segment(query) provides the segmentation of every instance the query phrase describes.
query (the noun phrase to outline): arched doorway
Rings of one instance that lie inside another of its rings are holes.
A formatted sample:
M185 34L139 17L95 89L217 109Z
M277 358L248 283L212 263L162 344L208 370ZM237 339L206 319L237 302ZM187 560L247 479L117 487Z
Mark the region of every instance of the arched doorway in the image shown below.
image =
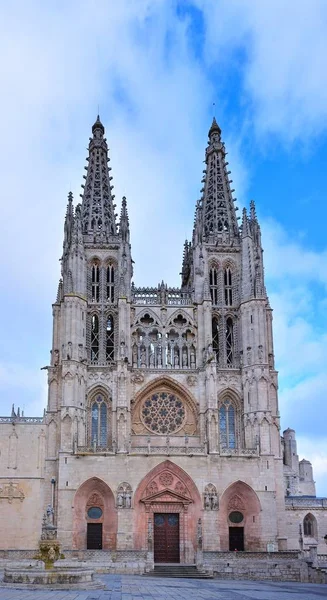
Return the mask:
M163 563L174 562L191 563L195 561L195 555L197 547L197 526L201 513L201 500L200 495L193 481L185 471L171 461L167 460L157 466L142 480L135 493L134 547L138 549L151 549L154 553L154 561Z
M257 551L263 549L261 542L261 507L258 497L252 488L242 481L237 481L226 489L221 498L218 523L220 536L220 546L223 551L233 550L241 551L245 550L250 551Z
M84 482L76 492L74 500L73 531L73 549L116 549L117 527L117 515L113 493L107 484L98 478L94 477Z

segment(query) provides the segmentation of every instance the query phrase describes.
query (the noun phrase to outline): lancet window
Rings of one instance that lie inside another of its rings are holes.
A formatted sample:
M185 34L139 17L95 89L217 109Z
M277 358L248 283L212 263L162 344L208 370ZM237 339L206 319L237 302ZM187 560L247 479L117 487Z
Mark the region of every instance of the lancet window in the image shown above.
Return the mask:
M97 363L99 360L99 319L98 315L94 314L91 317L91 363Z
M233 364L234 352L234 342L233 325L233 321L231 317L228 317L226 321L226 357L227 365L231 365Z
M106 323L106 361L111 363L114 359L114 320L113 318L110 314L107 318Z
M115 272L113 264L106 267L106 298L107 302L111 302L112 303L114 302L114 298Z
M227 306L231 306L233 302L232 278L232 273L230 267L226 267L224 271L224 285L225 305Z
M209 280L211 299L213 305L217 305L218 303L218 271L216 266L212 266L210 269L209 276Z
M305 537L316 537L316 527L317 527L315 518L312 514L308 513L305 517L303 521L303 533Z
M108 443L108 406L103 396L99 393L94 400L91 405L91 444L102 447L107 447Z
M219 322L217 317L212 318L212 344L213 352L215 352L217 364L219 361Z
M93 264L91 268L91 280L92 282L91 287L91 291L92 301L95 302L99 302L100 298L100 270L98 265L97 264Z
M221 446L225 448L236 448L236 420L235 409L230 399L226 398L220 407L219 412L219 418L220 440Z

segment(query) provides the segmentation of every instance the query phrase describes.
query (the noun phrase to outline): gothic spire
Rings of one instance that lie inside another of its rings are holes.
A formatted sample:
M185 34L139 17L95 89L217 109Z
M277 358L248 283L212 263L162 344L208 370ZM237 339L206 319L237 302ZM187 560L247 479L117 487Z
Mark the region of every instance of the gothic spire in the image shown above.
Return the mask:
M230 185L232 182L228 177L231 171L227 171L226 153L224 144L221 139L221 130L215 118L214 118L208 134L208 144L205 157L206 167L202 181L203 185L202 191L202 196L198 204L196 214L196 222L195 226L198 239L211 244L232 244L239 239L239 228L237 223L236 212L232 195L233 190Z
M86 159L89 165L85 168L87 172L85 177L84 193L81 194L82 200L82 217L83 233L86 235L92 235L92 241L109 241L109 237L117 235L116 216L114 212L115 206L113 202L114 198L112 191L113 187L110 183L112 179L109 174L110 168L107 164L110 160L108 156L108 148L106 139L104 136L105 130L98 115L96 121L92 127L92 136L89 143L89 157Z

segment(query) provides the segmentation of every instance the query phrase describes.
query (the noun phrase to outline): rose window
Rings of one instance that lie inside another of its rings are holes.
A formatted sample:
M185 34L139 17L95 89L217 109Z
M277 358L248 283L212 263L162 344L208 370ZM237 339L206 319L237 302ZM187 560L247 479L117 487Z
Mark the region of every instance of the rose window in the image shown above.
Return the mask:
M160 392L152 395L144 401L141 410L141 418L146 428L154 433L161 434L169 434L177 432L183 426L186 416L185 408L183 402L174 394L164 392Z

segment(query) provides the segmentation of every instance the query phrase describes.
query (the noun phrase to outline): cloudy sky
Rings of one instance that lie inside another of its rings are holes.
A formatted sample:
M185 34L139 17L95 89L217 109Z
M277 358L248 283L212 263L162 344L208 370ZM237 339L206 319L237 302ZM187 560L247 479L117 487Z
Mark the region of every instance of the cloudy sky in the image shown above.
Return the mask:
M290 426L297 430L299 454L314 462L318 495L327 494L327 252L325 213L327 190L327 4L325 0L164 0L65 0L53 2L11 0L0 8L0 42L1 218L0 255L2 278L0 360L0 413L10 414L12 402L24 409L27 415L40 415L46 402L45 372L39 369L49 361L52 322L51 305L55 298L60 269L65 208L69 189L79 201L88 138L99 107L109 143L117 203L126 194L129 206L136 285L157 285L159 278L178 286L183 240L191 235L195 203L199 197L207 132L214 113L221 126L239 207L246 205L254 198L262 227L267 286L274 313L275 351L280 377L280 405L283 429Z

